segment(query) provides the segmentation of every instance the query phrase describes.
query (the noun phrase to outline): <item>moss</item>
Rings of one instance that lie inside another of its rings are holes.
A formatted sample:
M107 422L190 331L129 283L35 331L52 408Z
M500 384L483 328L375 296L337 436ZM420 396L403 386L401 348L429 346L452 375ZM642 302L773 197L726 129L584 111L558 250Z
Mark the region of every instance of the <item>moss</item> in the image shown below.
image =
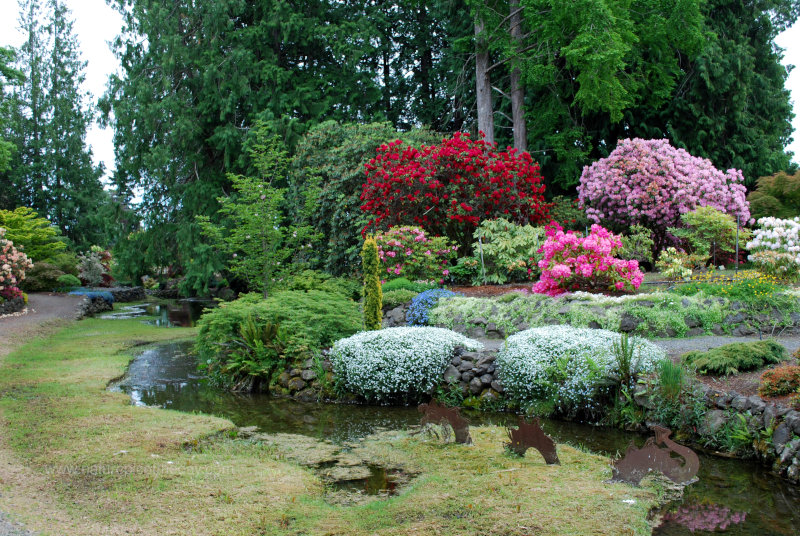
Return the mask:
M773 340L766 340L746 343L735 343L721 346L705 352L701 351L688 352L682 356L682 361L688 365L693 367L699 372L705 374L735 374L760 368L768 364L774 364L788 359L787 352L782 345Z

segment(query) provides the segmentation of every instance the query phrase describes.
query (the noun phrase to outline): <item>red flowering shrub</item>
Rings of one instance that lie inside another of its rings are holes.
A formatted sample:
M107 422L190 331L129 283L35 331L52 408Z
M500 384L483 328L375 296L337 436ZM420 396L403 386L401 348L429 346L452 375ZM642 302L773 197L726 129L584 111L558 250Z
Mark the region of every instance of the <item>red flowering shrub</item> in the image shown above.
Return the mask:
M451 138L446 138L439 145L415 147L406 146L399 140L379 147L375 158L365 165L366 177L361 196L363 211L372 217L362 232L366 233L371 226L377 230L399 225L420 225L432 235L446 236L461 246L461 251L467 253L471 250L472 234L482 220L503 217L517 224L548 222L548 205L543 199L544 188L538 166L527 152L517 153L515 149L499 152L496 145L482 140L473 140L467 133L457 133Z

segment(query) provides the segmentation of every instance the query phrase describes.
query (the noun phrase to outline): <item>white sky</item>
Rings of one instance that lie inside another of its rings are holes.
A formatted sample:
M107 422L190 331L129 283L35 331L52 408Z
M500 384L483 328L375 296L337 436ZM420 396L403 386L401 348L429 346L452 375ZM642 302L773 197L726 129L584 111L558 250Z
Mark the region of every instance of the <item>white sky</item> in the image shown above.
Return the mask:
M121 17L102 0L65 0L66 5L71 9L83 57L88 63L84 88L96 99L104 93L108 76L119 68L118 62L111 52L109 42L117 36L122 24ZM793 121L794 139L788 149L795 153L794 160L800 162L800 104L800 22L777 37L776 43L785 50L784 63L799 66L790 75L787 85L791 92L796 116ZM18 47L24 38L17 28L18 10L17 0L0 0L0 45ZM114 154L111 130L94 125L87 134L87 141L94 153L95 162L103 162L108 175L114 170Z

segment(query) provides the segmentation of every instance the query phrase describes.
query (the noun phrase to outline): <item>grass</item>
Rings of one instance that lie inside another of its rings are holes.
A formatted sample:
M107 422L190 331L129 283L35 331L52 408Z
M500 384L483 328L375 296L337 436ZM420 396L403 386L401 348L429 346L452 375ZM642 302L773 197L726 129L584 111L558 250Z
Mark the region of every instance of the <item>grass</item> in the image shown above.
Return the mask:
M303 467L268 444L234 439L233 424L222 418L131 406L126 395L105 391L108 381L121 375L137 345L193 336L194 330L165 330L135 320L85 320L33 340L4 357L0 366L0 507L42 534L215 534L324 535L499 534L651 534L646 518L656 499L653 491L603 483L610 475L607 459L560 445L561 466L547 467L535 452L520 460L504 454L505 429L494 427L475 428L472 434L476 446L451 445L403 433L365 441L377 459L395 459L413 465L420 475L396 497L348 507L327 503L325 487L313 470Z

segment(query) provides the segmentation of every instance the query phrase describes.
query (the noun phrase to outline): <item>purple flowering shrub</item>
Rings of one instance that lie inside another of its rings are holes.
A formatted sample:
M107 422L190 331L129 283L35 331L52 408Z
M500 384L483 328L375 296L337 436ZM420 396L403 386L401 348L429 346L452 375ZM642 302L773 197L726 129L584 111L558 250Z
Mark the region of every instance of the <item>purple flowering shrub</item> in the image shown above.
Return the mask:
M543 270L540 279L533 287L533 292L554 296L567 291L633 291L639 287L644 277L637 260L624 260L617 257L622 249L621 237L596 224L592 225L589 235L585 237L572 231L565 232L557 223L553 222L546 227L547 239L538 252L544 255L538 266Z
M684 150L672 147L666 139L647 140L637 138L621 140L609 156L584 168L578 189L579 199L586 209L588 218L598 223L605 222L627 226L638 224L649 228L653 233L655 255L668 245L671 239L667 229L671 227L682 227L680 216L700 206L710 206L740 219L741 224L749 223L751 218L741 171L733 168L723 172L715 168L709 160L693 156Z

